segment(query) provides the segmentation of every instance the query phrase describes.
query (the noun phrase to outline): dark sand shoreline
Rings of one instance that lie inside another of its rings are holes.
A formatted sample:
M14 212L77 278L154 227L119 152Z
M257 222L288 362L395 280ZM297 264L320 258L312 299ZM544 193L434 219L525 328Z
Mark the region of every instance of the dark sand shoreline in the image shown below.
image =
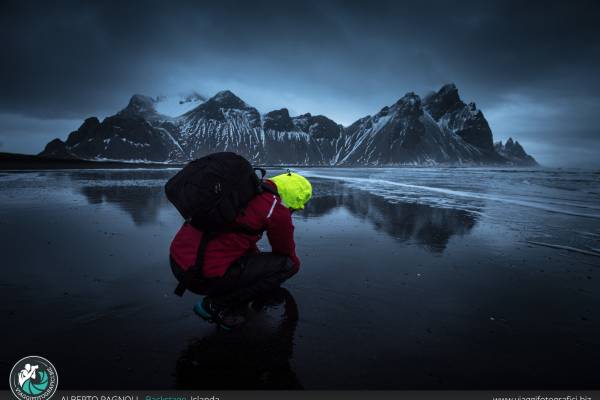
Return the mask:
M167 248L182 219L164 197L162 185L174 171L91 171L85 170L6 175L2 181L0 219L0 247L5 265L0 296L0 313L9 329L2 329L3 348L0 357L0 373L8 373L13 362L27 354L39 354L51 360L59 371L62 388L234 389L255 388L354 389L597 389L600 366L598 266L596 257L526 243L538 235L567 240L549 227L561 226L599 234L588 220L481 200L472 201L478 212L395 201L328 179L313 179L315 198L294 218L301 271L285 285L284 303L254 317L242 331L225 333L198 319L190 309L198 297L189 294L180 299L172 294L175 282L168 265Z
M144 169L181 168L186 164L182 163L170 163L134 162L81 160L79 159L66 159L52 158L34 155L0 152L0 171L9 172L16 172L30 170L84 169ZM348 168L374 169L389 168L454 168L458 169L465 168L505 168L526 170L531 169L542 168L541 166L533 167L489 164L457 165L452 164L420 165L413 165L407 164L371 166L367 165L355 166L323 165L285 164L287 165L256 165L256 167L279 169L284 168L316 168L325 169Z
M51 158L34 155L30 155L10 153L0 153L0 170L7 172L13 171L32 170L74 169L101 169L154 168L182 167L184 164L141 163L132 163L112 161L94 161L74 159L63 159Z

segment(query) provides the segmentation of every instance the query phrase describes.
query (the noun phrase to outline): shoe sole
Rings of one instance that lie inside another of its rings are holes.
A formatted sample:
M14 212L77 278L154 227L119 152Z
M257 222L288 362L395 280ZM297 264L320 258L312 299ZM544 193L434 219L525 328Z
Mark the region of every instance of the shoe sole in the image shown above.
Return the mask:
M227 326L214 320L214 319L210 313L209 313L203 308L201 303L199 303L194 306L193 311L199 316L206 321L211 323L215 323L220 327L227 331L231 331L232 327Z

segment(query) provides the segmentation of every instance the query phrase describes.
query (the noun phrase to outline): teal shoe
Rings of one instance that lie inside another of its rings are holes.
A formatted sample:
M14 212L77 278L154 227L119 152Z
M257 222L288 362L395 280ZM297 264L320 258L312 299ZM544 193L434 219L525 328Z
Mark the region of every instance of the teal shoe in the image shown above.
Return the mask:
M212 322L212 316L210 312L206 309L204 308L203 304L205 300L206 299L203 299L195 304L193 308L193 311L199 316L203 319L207 321Z

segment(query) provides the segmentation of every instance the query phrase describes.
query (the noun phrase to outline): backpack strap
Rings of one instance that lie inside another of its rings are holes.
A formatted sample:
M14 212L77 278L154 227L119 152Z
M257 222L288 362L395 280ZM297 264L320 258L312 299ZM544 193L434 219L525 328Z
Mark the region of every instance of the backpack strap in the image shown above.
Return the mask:
M258 171L261 173L260 181L262 182L267 173L266 169L258 167L254 167L253 169L255 172Z
M221 229L218 231L207 231L203 233L197 252L195 264L190 267L185 273L183 278L177 286L174 292L177 296L182 296L193 280L202 279L202 274L205 257L205 254L208 243L222 233L240 233L254 236L255 235L262 235L265 229L253 229L247 226L239 224Z
M196 279L202 276L202 270L204 262L206 248L210 240L217 236L215 232L204 232L198 248L196 260L195 264L190 267L185 273L183 279L179 283L174 292L176 295L181 297L194 279Z
M260 186L261 189L266 192L279 196L279 194L276 188L273 188L273 185L265 182L263 181Z

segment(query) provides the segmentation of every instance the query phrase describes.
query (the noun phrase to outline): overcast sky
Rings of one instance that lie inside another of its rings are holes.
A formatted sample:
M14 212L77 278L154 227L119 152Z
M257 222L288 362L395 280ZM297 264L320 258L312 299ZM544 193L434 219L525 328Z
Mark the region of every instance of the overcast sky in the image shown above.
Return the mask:
M600 108L600 7L597 2L449 1L277 1L202 2L198 1L43 2L3 1L0 10L0 32L4 41L0 69L0 151L37 153L54 137L64 138L88 116L107 117L125 106L132 94L175 95L195 90L207 97L227 88L263 112L286 106L293 115L307 112L323 114L345 125L392 103L411 90L422 96L448 82L455 82L464 101L475 101L490 123L496 141L514 137L543 165L554 166L600 167L600 134L597 121Z

